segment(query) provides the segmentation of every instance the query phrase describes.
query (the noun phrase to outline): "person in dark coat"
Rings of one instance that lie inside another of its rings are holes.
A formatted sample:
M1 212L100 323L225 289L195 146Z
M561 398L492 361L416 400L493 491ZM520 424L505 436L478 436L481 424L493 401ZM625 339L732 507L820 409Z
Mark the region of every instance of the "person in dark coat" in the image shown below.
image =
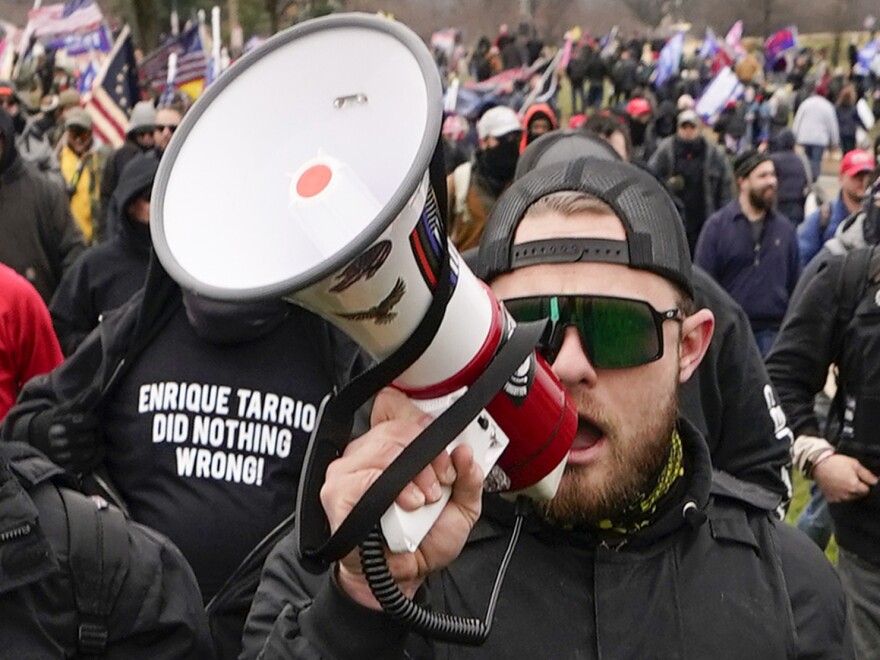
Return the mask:
M752 150L739 155L735 163L735 174L739 191L738 197L719 209L707 220L696 246L694 263L708 272L743 308L750 321L755 338L762 355L766 356L779 329L800 272L797 240L794 226L775 210L777 184L774 166L768 155Z
M649 169L666 184L683 205L683 217L689 244L693 252L706 219L720 208L729 202L733 196L733 173L729 162L720 147L714 144L701 134L702 121L693 110L685 110L679 114L677 121L678 127L676 133L662 140L648 162Z
M0 261L11 267L33 284L47 304L50 300L64 273L86 248L85 240L70 211L69 201L63 189L22 159L15 145L13 120L4 109L0 107L0 237Z
M159 160L150 153L138 155L130 161L123 172L111 202L110 221L118 227L114 237L84 253L65 274L49 306L54 326L65 355L71 355L88 334L97 326L102 315L124 304L144 283L150 258L151 240L149 224L150 214L150 195Z
M787 128L769 136L770 157L774 164L778 185L778 197L777 210L795 225L799 225L804 220L804 207L811 184L811 172L808 173L809 164L804 158L794 151L796 141L793 132Z
M127 129L125 142L107 160L101 181L101 205L102 221L100 225L103 231L103 235L98 237L101 242L113 236L114 227L109 224L109 205L124 168L136 155L152 150L154 146L154 134L156 110L151 101L141 101L134 106Z
M841 152L845 154L856 148L856 139L857 131L861 126L856 107L857 100L855 86L849 84L844 86L836 100L835 108L839 130Z

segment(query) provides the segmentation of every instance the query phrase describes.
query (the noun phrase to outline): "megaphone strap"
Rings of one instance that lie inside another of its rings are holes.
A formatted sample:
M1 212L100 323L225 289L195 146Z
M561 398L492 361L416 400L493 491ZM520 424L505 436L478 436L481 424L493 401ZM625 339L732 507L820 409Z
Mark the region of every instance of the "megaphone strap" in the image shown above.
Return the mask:
M329 537L318 553L326 560L335 561L344 556L367 536L380 516L393 502L409 481L432 461L455 437L459 435L502 388L510 377L534 349L544 330L545 322L537 322L518 326L478 380L469 388L467 392L423 431L378 478L357 503L335 533Z
M346 539L347 549L337 556L331 556L326 549L333 537L328 538L329 532L326 517L320 502L319 494L327 468L342 452L350 439L355 412L380 390L402 373L430 346L440 326L453 291L448 244L444 243L444 253L433 297L424 317L412 335L389 357L362 373L336 394L325 399L321 407L318 423L306 453L297 496L297 522L295 530L296 546L299 557L306 568L317 573L326 569L330 562L344 555L367 535L368 530L379 518L381 511L372 518L370 524L360 537L352 541ZM446 236L447 198L442 142L441 136L434 151L429 168L431 184L429 195L435 195L443 235Z
M453 289L451 282L451 266L448 251L443 260L434 296L422 321L411 336L391 356L362 373L335 395L329 397L322 403L318 424L310 441L304 461L297 497L297 521L295 532L297 551L303 564L307 569L317 573L324 571L331 561L344 555L365 537L368 527L361 537L351 541L347 549L336 557L329 554L327 548L333 537L328 538L329 530L319 495L327 468L342 452L349 441L355 412L381 389L406 370L427 348L433 340L442 320ZM370 526L378 520L381 512L373 517Z

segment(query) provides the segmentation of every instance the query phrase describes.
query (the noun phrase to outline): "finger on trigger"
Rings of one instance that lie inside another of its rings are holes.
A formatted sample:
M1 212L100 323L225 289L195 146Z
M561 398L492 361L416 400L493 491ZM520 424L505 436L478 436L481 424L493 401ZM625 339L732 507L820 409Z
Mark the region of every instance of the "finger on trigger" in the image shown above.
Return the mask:
M424 495L427 502L432 503L440 499L442 492L441 485L432 465L428 465L427 467L420 471L412 481L412 482Z
M413 511L420 508L426 504L426 497L420 488L413 483L409 483L398 496L395 501L402 508L407 511Z
M449 455L448 451L443 451L432 461L431 465L441 485L450 486L454 483L456 477L456 473L451 456Z
M463 497L475 495L479 498L485 476L479 466L474 459L472 448L467 445L460 445L453 450L451 458L457 475L453 492L453 497L459 496Z

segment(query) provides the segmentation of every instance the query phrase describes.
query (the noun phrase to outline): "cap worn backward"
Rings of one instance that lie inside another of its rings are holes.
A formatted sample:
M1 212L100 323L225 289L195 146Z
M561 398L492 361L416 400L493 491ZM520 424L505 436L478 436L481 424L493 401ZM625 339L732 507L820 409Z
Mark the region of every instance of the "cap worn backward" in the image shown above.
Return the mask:
M515 131L522 131L522 126L519 118L515 111L506 106L496 106L486 111L477 123L477 128L479 139L485 139L489 137L499 137Z
M528 145L518 159L514 179L518 179L534 169L556 163L565 162L584 157L594 157L606 160L621 161L620 156L607 141L600 137L582 130L570 129L560 129L541 136Z
M623 263L633 268L653 272L677 285L693 296L691 259L682 221L672 200L659 182L651 175L632 165L603 158L587 157L538 168L514 182L502 195L490 214L480 244L476 275L488 282L499 275L523 266L541 263L600 262ZM554 192L572 191L590 194L609 205L624 225L627 237L624 242L593 239L553 241L538 241L514 246L514 238L517 227L530 206L539 199Z

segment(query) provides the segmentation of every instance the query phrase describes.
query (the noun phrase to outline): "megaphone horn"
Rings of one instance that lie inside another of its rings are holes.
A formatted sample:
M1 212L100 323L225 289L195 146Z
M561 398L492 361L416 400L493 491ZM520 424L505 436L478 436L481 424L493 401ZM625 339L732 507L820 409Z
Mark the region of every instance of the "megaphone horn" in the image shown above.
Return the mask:
M311 310L342 329L382 365L394 364L404 347L420 336L425 348L407 359L393 382L435 416L461 399L516 334L514 321L447 243L443 211L445 199L438 200L431 185L430 164L437 164L442 113L442 91L438 71L426 47L414 33L398 23L368 15L339 14L303 23L275 36L234 64L196 103L178 128L161 162L152 199L152 240L162 264L182 286L205 296L225 300L247 300L283 296ZM556 490L577 425L575 408L550 369L529 347L518 360L519 369L459 440L471 443L486 473L498 459L503 487L512 490L532 489L547 498ZM405 513L392 507L382 520L389 547L395 551L413 550L432 524L434 512ZM315 434L307 458L330 461L346 442L321 447ZM320 507L307 465L300 489L300 500L311 498L310 511ZM260 107L260 121L254 121L253 99L264 97L269 89L274 99ZM423 330L428 316L437 322L428 334ZM229 162L243 162L248 166L233 170ZM300 515L300 527L311 514Z

